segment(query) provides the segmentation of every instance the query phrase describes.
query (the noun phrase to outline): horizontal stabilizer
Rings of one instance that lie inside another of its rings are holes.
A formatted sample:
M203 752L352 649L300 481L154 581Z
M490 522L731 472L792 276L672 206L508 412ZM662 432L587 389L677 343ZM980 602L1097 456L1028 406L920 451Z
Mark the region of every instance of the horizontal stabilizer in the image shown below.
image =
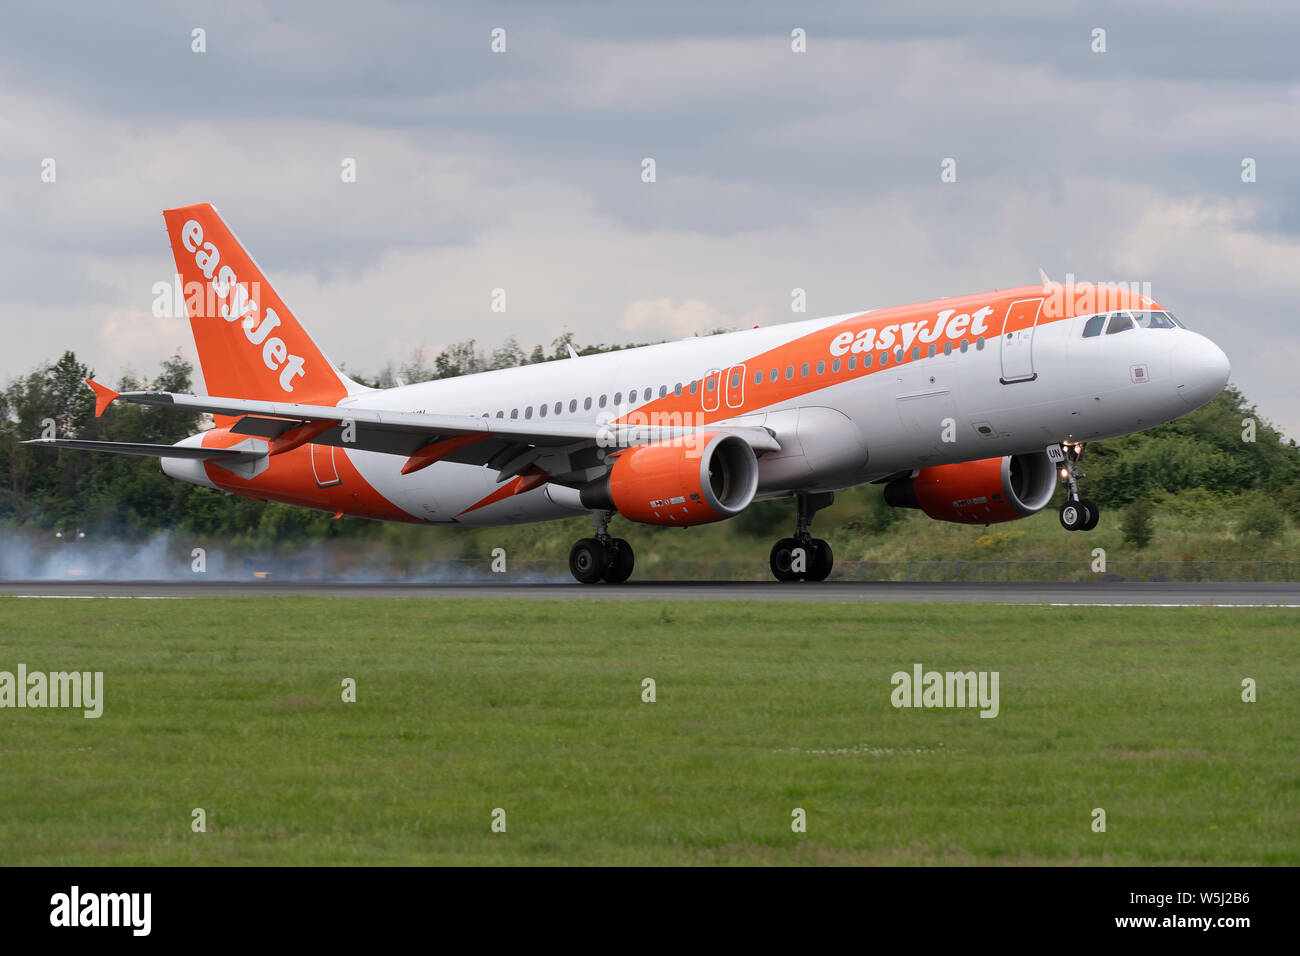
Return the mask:
M36 439L21 442L26 445L106 452L151 457L210 460L221 459L226 463L235 463L235 459L247 460L251 458L263 457L265 453L250 454L245 451L234 451L229 449L160 444L114 442L72 439Z

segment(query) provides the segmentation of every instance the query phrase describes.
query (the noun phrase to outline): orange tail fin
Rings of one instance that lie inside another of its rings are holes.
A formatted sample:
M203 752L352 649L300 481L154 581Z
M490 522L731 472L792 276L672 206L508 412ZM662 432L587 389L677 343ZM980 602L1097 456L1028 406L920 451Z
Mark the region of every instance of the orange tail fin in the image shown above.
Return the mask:
M210 203L165 210L164 217L178 272L182 278L187 309L207 390L213 396L331 405L360 387L342 374L318 348Z

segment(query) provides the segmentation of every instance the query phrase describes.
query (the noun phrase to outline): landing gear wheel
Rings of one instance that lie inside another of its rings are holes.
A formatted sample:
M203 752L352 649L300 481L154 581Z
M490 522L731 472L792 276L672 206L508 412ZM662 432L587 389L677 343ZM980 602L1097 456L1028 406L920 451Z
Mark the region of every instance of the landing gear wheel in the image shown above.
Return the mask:
M603 580L612 584L619 584L627 581L633 572L635 560L634 554L630 545L625 539L614 538L609 541L607 549L609 556L609 560L603 574Z
M1081 499L1080 504L1086 509L1088 516L1081 528L1082 531L1091 531L1097 526L1099 519L1099 509L1095 502L1089 499Z
M1076 531L1081 530L1088 519L1089 512L1080 501L1068 501L1059 509L1059 519L1062 527L1069 531Z
M584 538L576 542L572 547L569 558L569 568L575 579L584 584L593 584L601 580L609 561L609 556L604 546L596 538Z
M808 559L807 570L803 576L804 580L817 582L825 580L829 575L833 567L833 552L828 542L822 539L811 539L812 548Z
M776 542L771 551L769 562L772 573L777 580L783 582L790 582L798 580L800 574L792 569L793 552L800 544L793 538L784 538Z

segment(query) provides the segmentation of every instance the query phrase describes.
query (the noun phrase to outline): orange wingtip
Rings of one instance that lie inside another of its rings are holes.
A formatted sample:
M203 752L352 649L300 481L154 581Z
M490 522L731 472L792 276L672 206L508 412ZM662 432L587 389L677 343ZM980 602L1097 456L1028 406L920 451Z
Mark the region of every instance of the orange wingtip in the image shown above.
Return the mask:
M90 379L84 380L92 389L96 396L95 416L100 417L108 406L119 397L119 393Z

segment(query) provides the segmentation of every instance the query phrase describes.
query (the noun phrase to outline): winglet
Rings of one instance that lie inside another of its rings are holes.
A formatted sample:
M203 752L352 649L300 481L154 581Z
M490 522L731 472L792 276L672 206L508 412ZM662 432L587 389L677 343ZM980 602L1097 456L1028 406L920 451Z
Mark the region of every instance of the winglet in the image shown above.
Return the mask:
M100 417L108 406L119 397L119 393L90 379L84 380L92 389L96 396L95 416Z

